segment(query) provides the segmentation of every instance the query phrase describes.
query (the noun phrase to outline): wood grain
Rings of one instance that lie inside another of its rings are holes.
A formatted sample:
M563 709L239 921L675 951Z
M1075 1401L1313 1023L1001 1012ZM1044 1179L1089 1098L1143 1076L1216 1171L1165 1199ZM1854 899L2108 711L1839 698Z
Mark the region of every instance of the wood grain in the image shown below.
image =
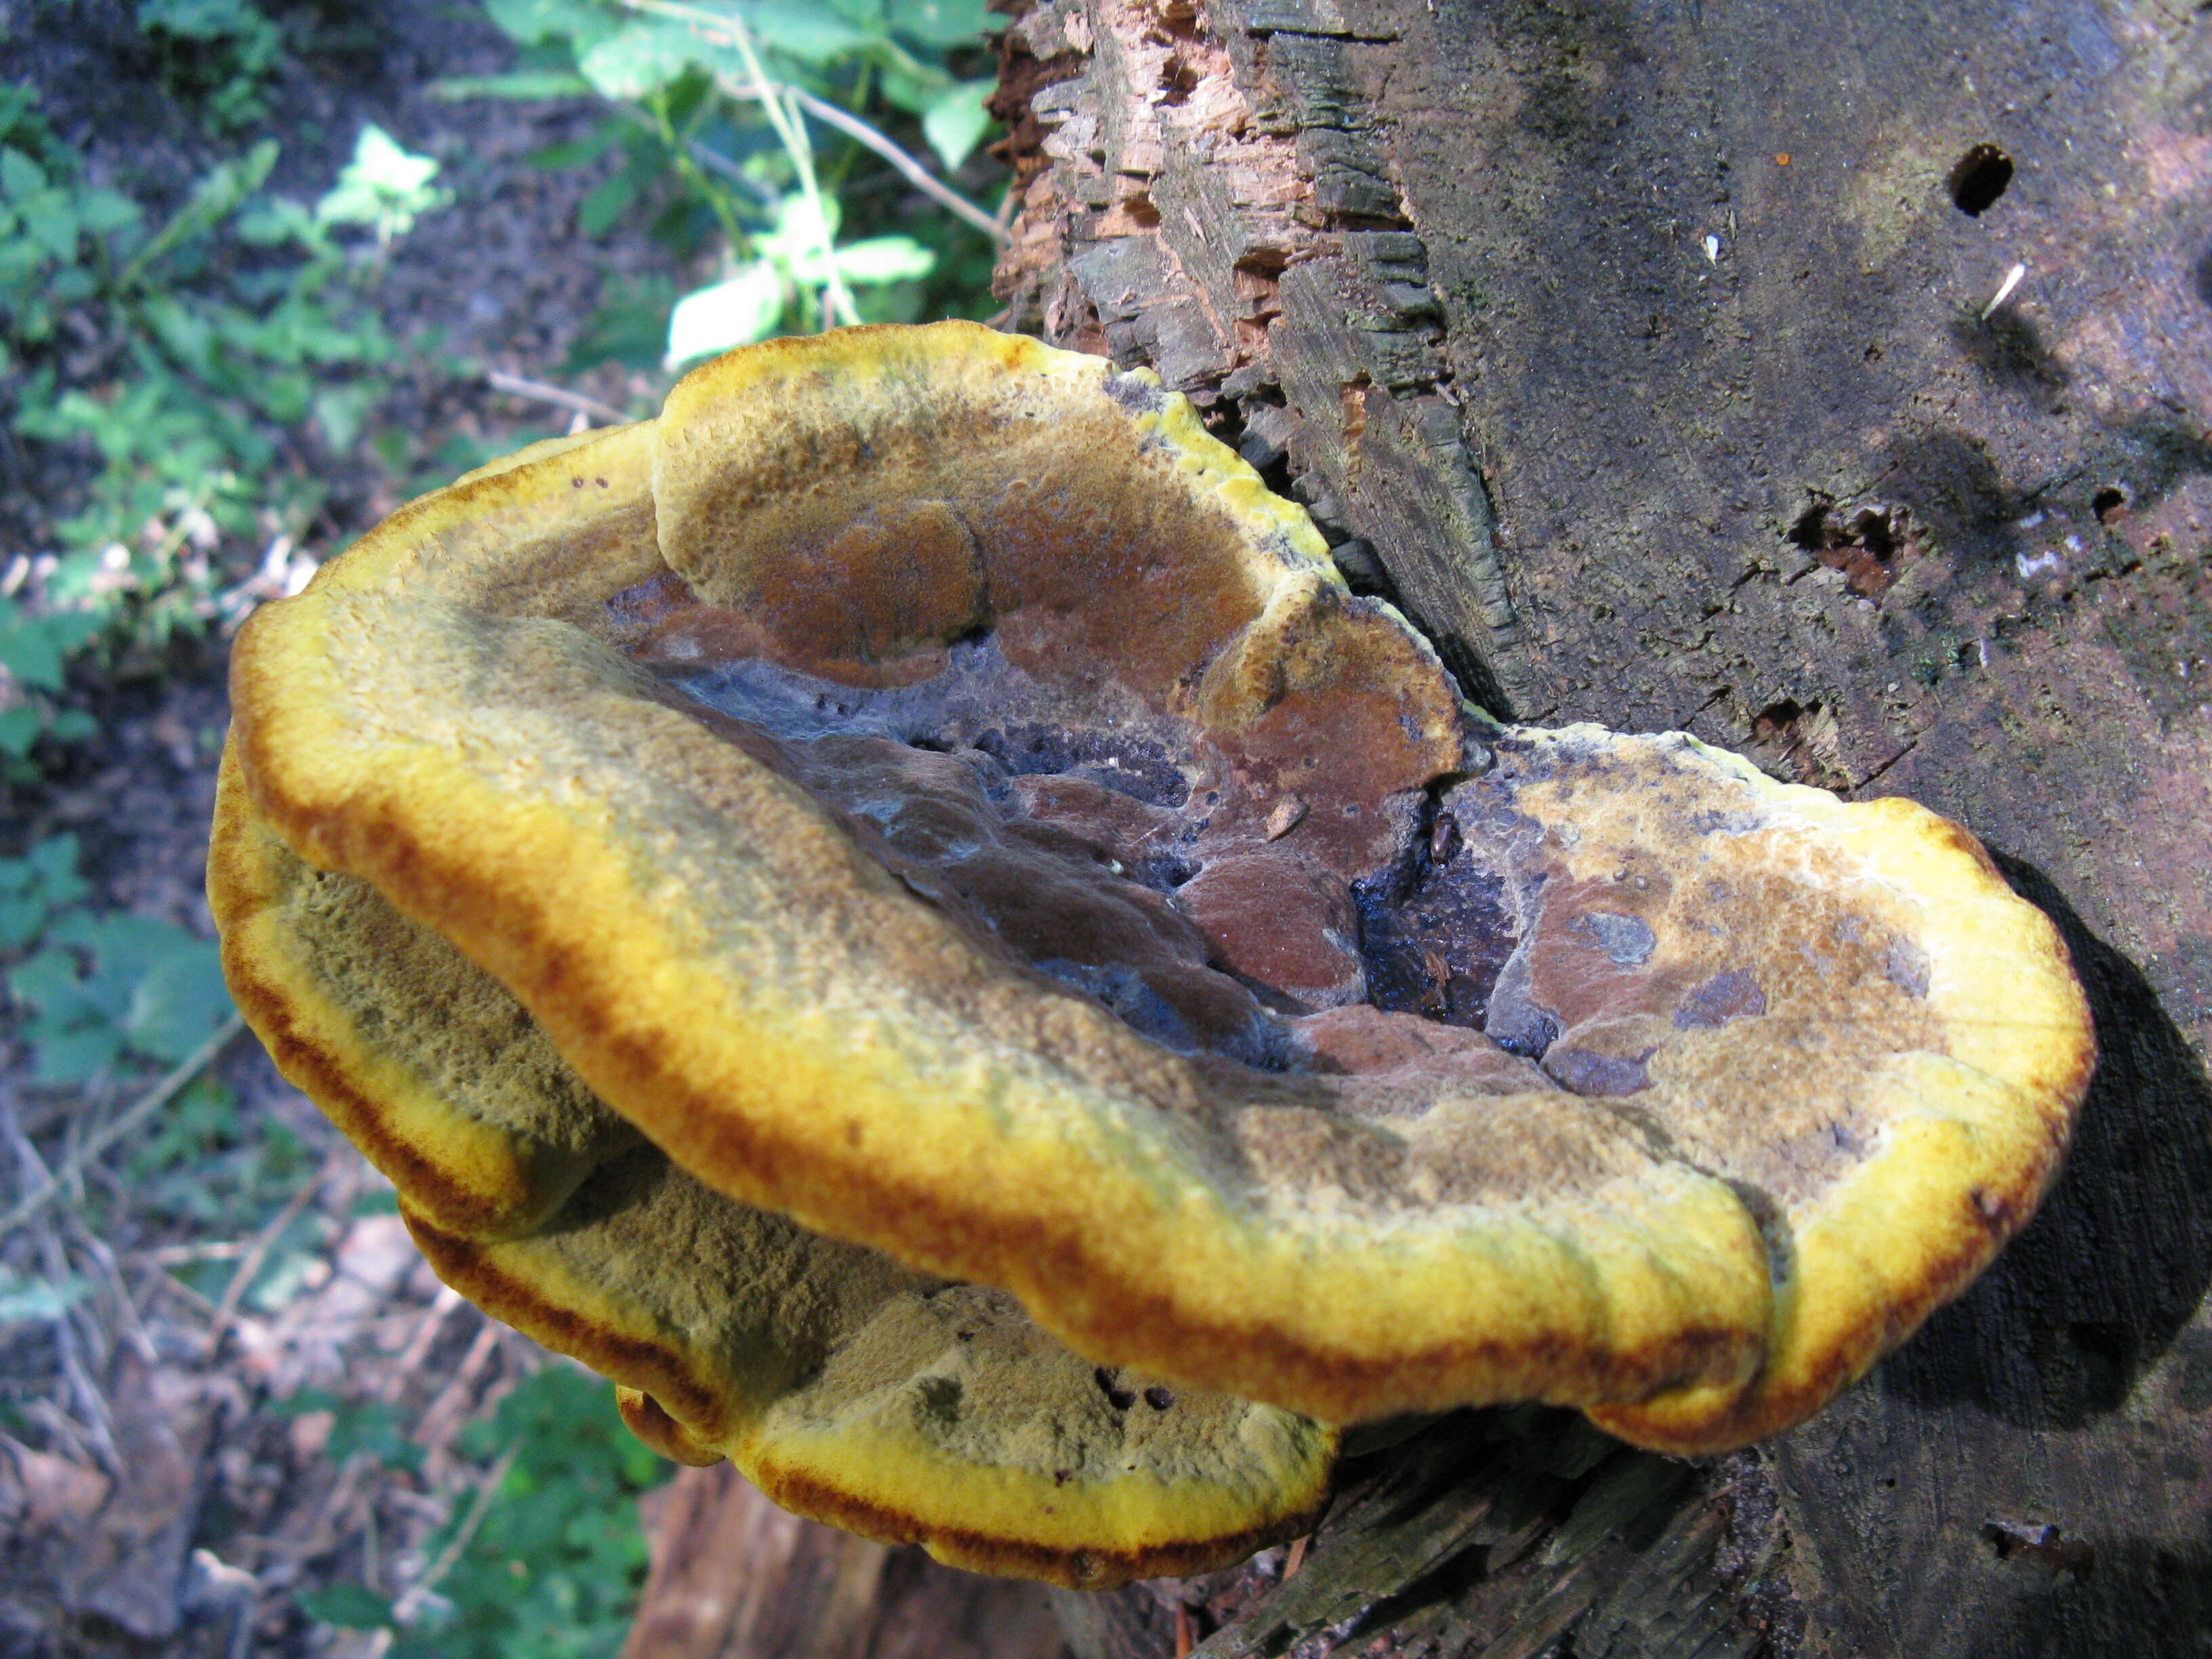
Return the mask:
M1200 1651L1235 1652L1310 1574L1370 1591L1350 1628L1297 1622L1300 1653L1607 1654L2032 1655L2197 1653L2212 1628L2212 15L2174 0L1811 0L1786 10L1686 0L1050 0L1017 16L1006 51L1032 92L1014 143L1025 190L1000 285L1013 325L1158 370L1277 484L1307 501L1355 585L1399 596L1482 702L1525 719L1691 730L1789 777L1863 796L1903 792L1966 823L2065 933L2094 1006L2103 1061L2064 1176L2039 1217L1978 1285L1821 1419L1748 1455L1686 1471L1665 1516L1546 1565L1559 1522L1504 1567L1492 1542L1428 1558L1378 1546L1347 1496L1298 1579L1228 1620ZM1085 1653L1172 1653L1154 1589L1069 1626Z

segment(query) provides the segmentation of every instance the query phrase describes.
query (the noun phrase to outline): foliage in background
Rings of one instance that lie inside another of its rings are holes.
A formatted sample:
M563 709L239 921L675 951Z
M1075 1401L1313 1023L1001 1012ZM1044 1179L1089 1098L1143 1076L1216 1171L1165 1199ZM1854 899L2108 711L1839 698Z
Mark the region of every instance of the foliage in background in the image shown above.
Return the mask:
M395 1598L359 1583L330 1584L301 1597L301 1609L324 1623L350 1629L397 1628L392 1659L602 1659L618 1650L648 1562L635 1499L666 1478L670 1467L629 1435L615 1413L608 1385L574 1366L555 1363L526 1377L489 1416L462 1431L461 1449L475 1459L491 1461L490 1474L472 1497L460 1492L451 1518L424 1547L431 1564L444 1563L443 1575ZM335 1422L327 1451L337 1462L365 1455L392 1467L411 1468L420 1452L400 1434L397 1419L378 1402L348 1403L318 1392L295 1397L288 1410L332 1410Z
M210 168L173 210L157 216L135 198L88 180L82 158L53 137L27 88L0 88L0 374L9 386L7 417L16 435L78 459L84 478L73 508L47 523L50 550L9 560L0 583L0 756L19 763L41 736L67 742L89 730L52 708L67 655L109 629L150 644L218 615L221 581L240 574L224 551L296 544L325 501L318 462L350 451L384 386L377 372L394 353L369 300L393 239L446 198L429 181L436 167L368 126L334 188L311 205L264 190L279 145L265 138Z
M330 511L328 477L348 465L422 489L522 442L521 436L380 431L378 404L409 364L378 318L377 283L417 220L449 204L435 165L370 125L331 189L297 201L270 188L287 128L283 70L299 35L247 0L126 0L168 98L198 124L211 160L181 192L99 173L42 118L33 88L0 86L0 419L44 501L10 509L29 543L0 550L0 773L16 782L95 726L70 701L70 665L227 620L298 583L347 526ZM487 0L521 55L512 74L445 87L447 95L593 99L605 116L582 140L541 153L541 166L590 170L576 258L618 227L649 228L685 273L611 296L557 373L625 364L641 402L690 360L782 331L986 313L996 225L974 201L1002 175L981 156L992 66L981 0ZM71 1176L66 1200L88 1236L211 1238L251 1234L252 1250L175 1257L175 1279L210 1306L272 1311L328 1256L329 1220L301 1206L316 1178L300 1139L205 1075L167 1095L146 1082L197 1053L231 1015L209 943L165 921L95 908L70 836L0 859L0 972L7 1030L40 1085L71 1091L64 1129L33 1127L65 1150L87 1124L142 1119L96 1183ZM604 1383L560 1364L533 1374L461 1443L489 1477L451 1493L452 1516L413 1560L299 1595L301 1611L328 1626L389 1629L398 1659L585 1659L616 1652L647 1563L634 1498L667 1469L621 1427ZM331 1457L420 1475L422 1458L389 1403L298 1397L295 1408L332 1412ZM97 1291L64 1259L33 1272L0 1264L0 1323L94 1323ZM33 1432L0 1402L0 1428Z
M19 956L4 980L22 1017L16 1033L32 1049L33 1080L52 1085L80 1086L128 1064L173 1066L195 1054L232 1012L216 962L216 945L163 919L125 912L92 910L85 902L90 890L77 873L78 846L75 836L64 834L37 843L21 859L0 859L0 957Z
M983 0L729 0L696 6L678 0L486 0L492 16L523 50L524 65L507 76L445 82L447 96L598 96L611 112L588 137L542 154L546 166L617 163L582 204L579 228L597 237L629 215L645 215L655 235L687 257L714 246L722 267L714 280L682 297L651 293L608 309L578 355L675 366L781 332L808 331L841 323L981 314L987 307L994 230L991 219L927 169L921 157L933 154L941 173L959 175L992 128L984 101L993 84ZM918 186L937 204L919 215L905 205Z
M36 744L87 737L88 722L56 705L69 657L101 637L152 644L295 583L309 568L291 557L325 507L329 461L360 453L404 477L412 452L372 427L398 349L376 319L373 293L397 240L450 198L434 182L438 166L368 126L337 185L311 204L267 191L279 141L242 138L167 210L88 174L82 157L55 137L28 87L0 88L0 416L31 445L75 459L82 487L46 526L46 548L0 561L0 758L19 774ZM446 96L594 97L609 112L585 137L541 153L542 166L593 167L603 175L579 209L578 229L592 239L633 218L710 278L687 293L658 283L611 299L562 367L669 368L781 331L983 312L997 227L957 187L997 175L976 154L991 125L983 102L992 83L983 0L485 0L521 56L509 74L442 85ZM217 137L282 120L272 102L283 35L249 0L137 0L136 18L171 94Z
M162 80L172 95L195 106L211 130L227 133L253 123L269 114L269 83L283 52L282 35L276 23L246 0L137 0L137 27L158 55Z

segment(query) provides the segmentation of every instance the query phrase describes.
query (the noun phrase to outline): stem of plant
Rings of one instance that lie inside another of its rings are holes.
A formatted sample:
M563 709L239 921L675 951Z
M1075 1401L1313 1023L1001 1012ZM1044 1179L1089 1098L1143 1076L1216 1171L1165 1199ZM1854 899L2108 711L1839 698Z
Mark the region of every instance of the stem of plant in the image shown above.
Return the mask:
M647 101L659 135L678 173L687 185L706 199L728 240L733 258L745 246L748 240L726 190L712 181L693 156L690 142L676 131L667 112L666 94L659 92Z
M750 84L743 88L718 76L717 81L731 95L756 101L769 121L793 165L801 194L813 216L823 270L822 310L825 326L833 319L857 324L859 314L836 268L834 238L814 167L811 144L794 106L787 106L765 74L749 27L737 13L714 14L663 0L623 0L633 9L673 15L724 40L738 50L745 64Z

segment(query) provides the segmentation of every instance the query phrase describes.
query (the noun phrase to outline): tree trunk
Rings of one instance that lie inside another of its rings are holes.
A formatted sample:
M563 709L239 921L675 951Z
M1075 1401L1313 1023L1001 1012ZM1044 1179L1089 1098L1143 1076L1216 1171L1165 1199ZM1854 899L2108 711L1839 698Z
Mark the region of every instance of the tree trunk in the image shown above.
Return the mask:
M1014 20L1000 100L1024 194L1000 283L1014 326L1158 371L1253 462L1310 505L1355 585L1398 597L1483 702L1519 719L1690 730L1793 778L1861 795L1905 793L1968 824L2064 931L2094 1003L2103 1058L2065 1175L2037 1220L1973 1291L1816 1421L1748 1455L1694 1468L1591 1444L1554 1413L1477 1413L1362 1465L1301 1572L1246 1611L1286 1565L1267 1559L1233 1581L1134 1591L1063 1615L1079 1650L1158 1655L1229 1619L1200 1652L1543 1654L1983 1655L2200 1653L2212 1638L2212 1325L2203 1307L2212 1263L2212 15L2180 0L1050 0Z
M623 1659L1062 1659L1062 1644L1042 1591L1036 1584L977 1577L934 1564L916 1547L893 1548L787 1514L723 1463L684 1470L641 1504L652 1549L651 1573L623 1650Z

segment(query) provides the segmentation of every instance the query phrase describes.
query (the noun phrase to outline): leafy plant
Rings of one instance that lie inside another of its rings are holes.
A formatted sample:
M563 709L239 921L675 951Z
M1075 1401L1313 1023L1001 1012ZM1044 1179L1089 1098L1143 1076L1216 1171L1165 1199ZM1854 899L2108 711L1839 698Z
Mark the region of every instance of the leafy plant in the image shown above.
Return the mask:
M42 737L66 743L92 735L95 723L82 711L56 708L51 699L64 688L64 666L69 656L99 631L101 618L88 611L38 614L28 611L11 596L0 593L0 682L11 689L18 701L0 706L0 757L20 762ZM5 925L0 923L0 948L5 948ZM7 901L0 897L0 914Z
M612 112L589 137L541 154L545 166L600 165L620 157L579 208L580 229L599 237L629 213L646 212L657 235L686 255L720 238L723 269L716 279L658 312L667 319L665 355L670 366L774 334L854 321L909 321L922 314L975 314L986 306L994 224L914 154L933 153L945 174L960 169L989 131L983 0L836 0L803 6L790 0L486 0L493 18L525 51L523 65L507 76L444 83L447 96L599 95ZM639 321L619 311L603 319L594 335L626 345L641 332ZM898 202L913 187L930 194L945 210L906 215Z
M318 228L346 223L371 228L380 254L410 229L420 216L451 203L451 193L431 184L440 167L431 157L410 155L373 123L361 131L353 157L333 189L318 204L313 217Z
M82 903L87 890L76 872L76 838L64 835L40 843L21 860L0 860L0 934L11 947L34 946L6 975L7 988L25 1018L20 1030L33 1048L34 1080L56 1086L80 1085L128 1060L173 1066L198 1049L232 1010L217 965L215 945L162 919L124 912L94 912Z
M76 836L64 834L36 843L23 859L0 859L0 953L19 951L37 940L51 921L82 903L90 890L77 873L78 847Z
M269 86L283 53L282 36L276 24L246 0L139 0L136 14L137 27L160 57L163 80L174 94L198 105L208 123L218 131L234 131L267 114Z
M331 1585L300 1597L309 1617L346 1629L398 1626L393 1659L611 1659L619 1648L648 1561L635 1499L667 1475L669 1467L623 1429L604 1382L557 1363L526 1377L490 1414L462 1431L461 1449L489 1466L495 1485L457 1498L453 1517L425 1544L425 1557L450 1566L428 1590L392 1599L359 1583ZM347 1406L324 1394L301 1394L286 1404L287 1411L330 1409L336 1414L327 1454L339 1461L365 1452L392 1467L409 1468L410 1446L374 1406Z
M396 1407L384 1400L349 1401L324 1389L302 1389L280 1402L279 1409L283 1415L295 1418L325 1410L331 1414L331 1428L323 1449L331 1461L342 1464L359 1455L386 1468L410 1471L421 1467L423 1449L405 1437L404 1419Z
M447 198L431 182L438 167L368 126L333 188L311 206L264 191L279 147L265 139L209 168L179 205L157 220L131 197L87 181L82 159L54 139L27 88L0 88L0 370L9 371L13 429L25 439L76 453L90 464L74 508L50 523L57 550L6 574L0 623L0 755L20 761L41 737L66 742L90 728L52 708L64 659L112 624L150 643L214 617L226 549L298 539L325 501L317 459L349 452L384 385L377 372L395 353L367 301L392 241ZM215 0L178 0L161 14L179 30ZM73 351L59 350L60 319L72 316Z
M464 1431L463 1449L482 1458L510 1449L514 1458L456 1567L439 1588L444 1601L394 1648L395 1659L592 1659L617 1653L647 1565L647 1551L635 1504L637 1495L667 1477L670 1467L630 1436L619 1419L605 1382L558 1363L536 1372L504 1399L491 1416Z

